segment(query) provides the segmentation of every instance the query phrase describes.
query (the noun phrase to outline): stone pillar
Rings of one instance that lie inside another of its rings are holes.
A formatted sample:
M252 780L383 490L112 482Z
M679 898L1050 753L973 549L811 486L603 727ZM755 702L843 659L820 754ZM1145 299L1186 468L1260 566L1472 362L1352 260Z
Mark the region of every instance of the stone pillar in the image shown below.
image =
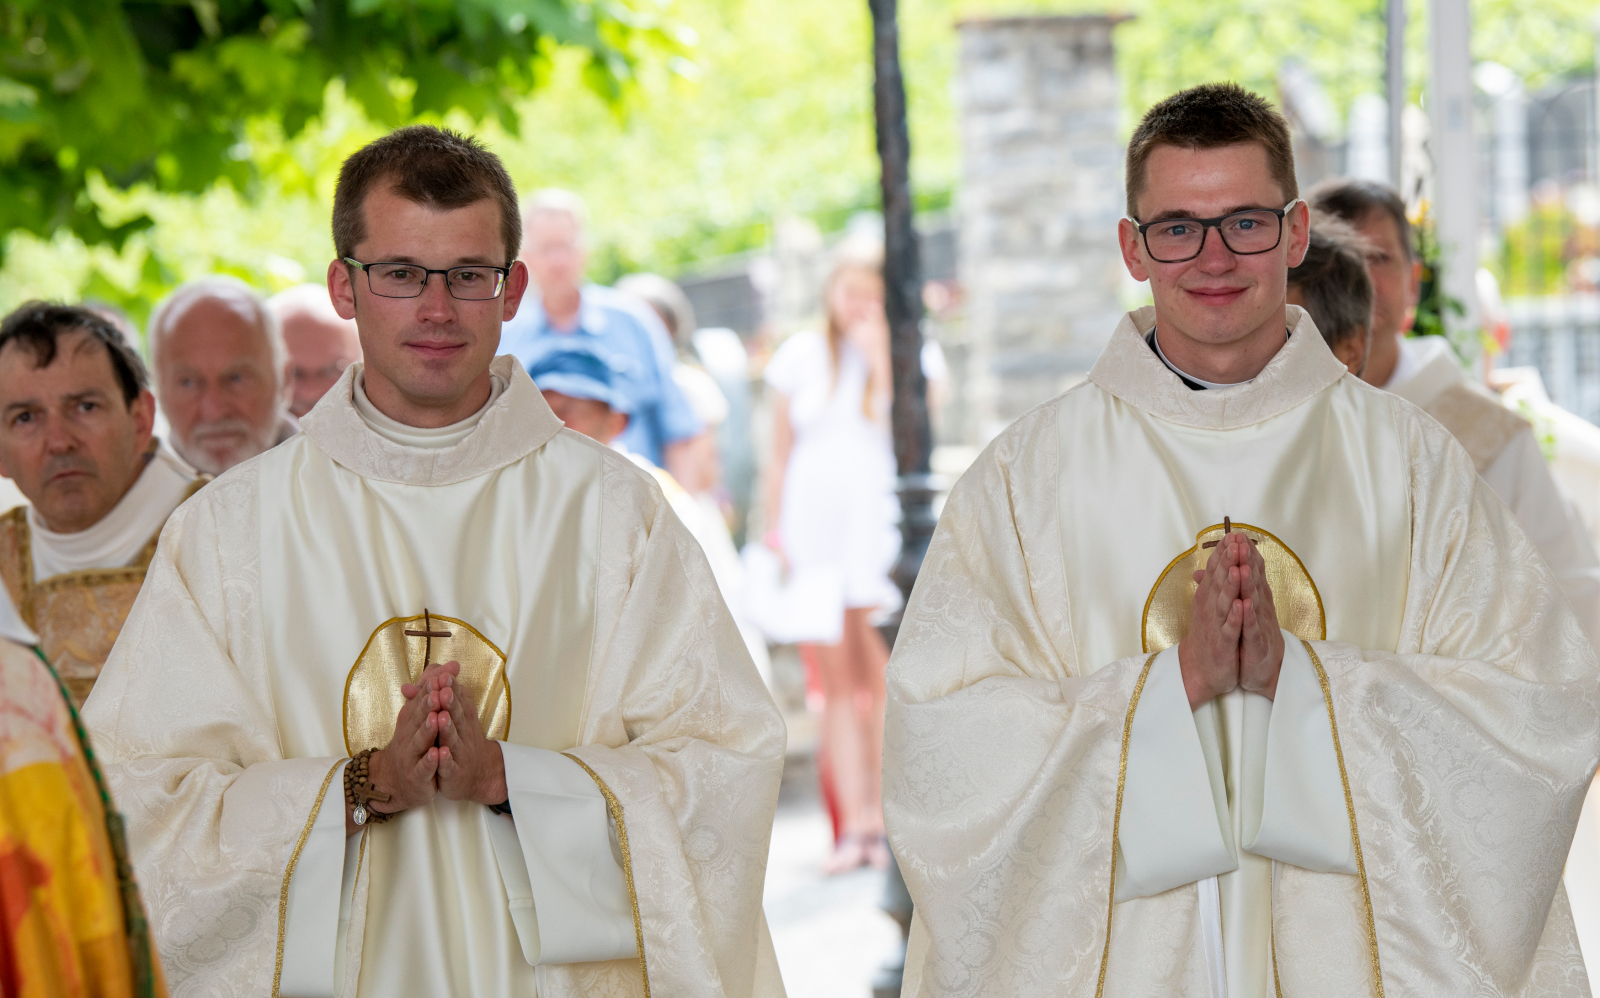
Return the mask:
M1116 235L1117 220L1124 214L1118 87L1113 65L1112 28L1123 18L1112 16L986 18L960 23L959 99L964 168L960 199L960 275L966 298L966 333L972 361L965 387L974 419L966 421L978 443L986 442L1027 409L1073 385L1090 368L1120 317L1121 264Z

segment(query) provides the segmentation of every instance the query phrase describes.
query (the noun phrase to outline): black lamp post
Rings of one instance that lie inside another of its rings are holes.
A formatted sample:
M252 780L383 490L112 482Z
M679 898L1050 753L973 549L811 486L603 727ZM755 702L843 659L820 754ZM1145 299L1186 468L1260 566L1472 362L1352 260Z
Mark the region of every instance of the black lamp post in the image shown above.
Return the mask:
M921 366L923 304L919 247L914 225L909 171L910 151L904 83L900 66L896 14L897 0L869 0L874 27L875 113L878 150L882 166L881 191L885 231L885 301L890 334L893 381L892 428L899 475L926 475L930 469L931 434L926 402L926 383Z
M892 428L902 514L902 551L891 575L908 600L935 525L933 505L939 485L930 471L931 433L921 361L922 278L909 175L910 148L904 83L900 66L896 0L868 0L873 22L875 84L874 88L877 146L882 168L881 187L885 234L884 284L893 378ZM873 982L874 998L899 998L912 903L896 864L890 863L882 907L902 928L900 945Z

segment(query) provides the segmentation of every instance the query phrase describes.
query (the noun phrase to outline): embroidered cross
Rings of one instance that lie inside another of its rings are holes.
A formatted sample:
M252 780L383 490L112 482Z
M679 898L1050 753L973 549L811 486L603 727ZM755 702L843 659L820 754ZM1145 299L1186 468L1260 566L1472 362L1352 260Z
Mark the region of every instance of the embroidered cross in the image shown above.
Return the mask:
M1223 524L1225 536L1231 533L1231 519L1225 515ZM1203 549L1208 549L1216 547L1221 542L1217 540L1205 542L1201 545ZM1254 538L1247 538L1253 546L1260 543Z
M424 608L424 624L422 630L405 629L403 633L407 637L425 637L424 669L430 664L431 654L431 640L436 637L447 638L452 636L452 632L447 630L434 630L428 610Z

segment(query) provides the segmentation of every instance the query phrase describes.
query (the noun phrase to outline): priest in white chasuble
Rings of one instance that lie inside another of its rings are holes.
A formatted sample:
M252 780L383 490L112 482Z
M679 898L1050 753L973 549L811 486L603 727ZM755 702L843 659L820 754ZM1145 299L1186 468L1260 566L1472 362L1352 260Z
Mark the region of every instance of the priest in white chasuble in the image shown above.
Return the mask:
M1084 383L1031 411L998 438L952 491L908 608L890 667L884 787L890 839L916 905L904 994L927 996L1582 996L1590 994L1560 873L1585 789L1600 757L1600 666L1555 578L1451 435L1420 410L1349 375L1302 310L1285 304L1286 272L1307 246L1307 210L1297 196L1288 127L1267 102L1232 85L1203 85L1152 107L1130 140L1122 252L1133 277L1150 281L1155 305L1126 316Z
M1438 420L1464 447L1481 477L1508 508L1557 578L1592 642L1600 643L1600 560L1580 514L1562 490L1530 423L1487 388L1466 378L1449 343L1441 336L1408 337L1420 288L1422 264L1415 250L1405 204L1393 188L1372 180L1335 179L1320 184L1308 197L1316 209L1348 222L1368 244L1368 267L1375 293L1369 362L1361 378L1400 396Z
M318 996L782 995L759 899L784 746L783 727L697 548L653 483L623 456L563 428L516 360L493 354L526 286L515 193L500 161L471 139L420 125L378 139L345 162L336 192L330 294L339 312L357 320L364 356L303 420L304 434L224 474L169 523L145 588L85 713L126 823L164 965L175 994Z

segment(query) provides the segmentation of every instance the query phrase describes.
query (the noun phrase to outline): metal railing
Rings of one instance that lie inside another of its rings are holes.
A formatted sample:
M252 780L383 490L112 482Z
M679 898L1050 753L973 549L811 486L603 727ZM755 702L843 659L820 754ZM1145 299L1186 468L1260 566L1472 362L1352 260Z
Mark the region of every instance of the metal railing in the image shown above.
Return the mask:
M1586 294L1507 301L1512 333L1508 353L1496 366L1531 366L1538 369L1552 401L1591 422L1600 424L1600 295Z

